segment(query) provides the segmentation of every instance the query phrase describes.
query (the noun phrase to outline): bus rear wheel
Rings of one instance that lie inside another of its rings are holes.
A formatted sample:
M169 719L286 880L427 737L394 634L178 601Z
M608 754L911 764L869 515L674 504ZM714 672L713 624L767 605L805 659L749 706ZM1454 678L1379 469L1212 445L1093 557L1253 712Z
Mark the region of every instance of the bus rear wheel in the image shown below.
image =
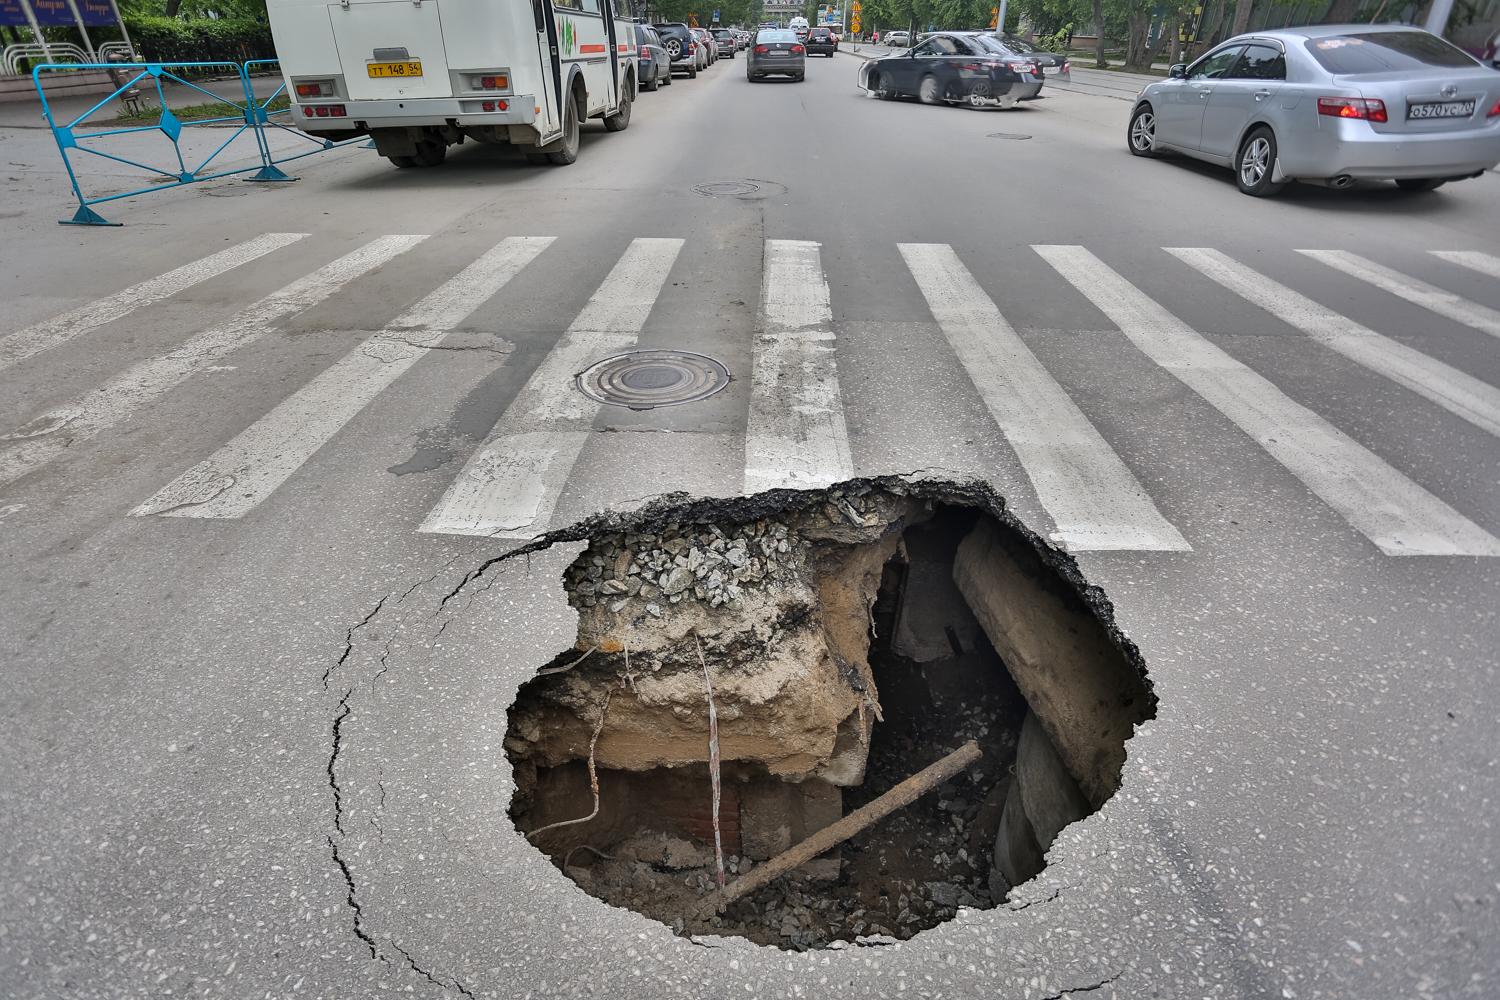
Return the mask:
M607 130L613 132L620 132L628 128L631 119L632 99L630 92L632 88L631 82L628 78L621 94L616 114L603 118L603 124Z
M540 148L552 165L569 165L576 161L579 151L580 131L578 101L572 98L565 106L563 133L561 137Z

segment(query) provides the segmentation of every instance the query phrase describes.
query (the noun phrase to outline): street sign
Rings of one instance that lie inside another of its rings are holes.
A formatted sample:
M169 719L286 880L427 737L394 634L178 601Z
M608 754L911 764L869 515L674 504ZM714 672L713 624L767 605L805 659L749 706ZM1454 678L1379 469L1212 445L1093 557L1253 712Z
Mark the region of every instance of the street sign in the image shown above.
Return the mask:
M989 28L992 30L996 29L998 21L998 17L999 11L997 6L996 8L992 8L991 17L989 24Z
M712 16L712 23L716 24L720 22L720 10L714 9Z
M854 33L860 32L862 27L860 15L856 8L851 14L850 26L849 30Z

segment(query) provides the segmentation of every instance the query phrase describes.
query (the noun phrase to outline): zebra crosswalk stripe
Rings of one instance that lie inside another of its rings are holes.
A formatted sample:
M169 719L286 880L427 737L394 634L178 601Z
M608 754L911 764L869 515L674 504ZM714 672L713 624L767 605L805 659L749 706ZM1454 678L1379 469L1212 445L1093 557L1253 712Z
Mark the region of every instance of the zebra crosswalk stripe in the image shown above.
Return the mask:
M1223 351L1146 295L1082 246L1033 246L1034 250L1108 317L1147 357L1183 382L1259 443L1269 454L1387 555L1500 555L1500 541L1442 502L1312 411L1292 400L1266 379Z
M48 410L15 430L0 437L0 484L8 483L52 461L69 448L118 423L167 393L188 377L269 332L277 322L328 298L350 281L374 269L424 240L425 236L393 235L380 237L254 303L224 323L192 337L176 349L139 362L97 388L67 404Z
M747 422L743 487L747 494L773 489L815 489L851 478L853 470L836 364L829 292L821 264L820 244L808 241L766 240L761 301L761 327L756 336L752 362L750 408Z
M552 238L515 237L504 240L411 307L379 333L368 338L206 460L192 468L133 511L135 515L239 518L261 503L364 408L439 343L455 327L502 288L552 242Z
M1448 262L1463 266L1500 280L1500 257L1479 251L1429 251L1435 256Z
M1183 262L1312 338L1318 343L1406 387L1490 433L1500 435L1500 390L1463 372L1388 337L1383 336L1211 248L1163 248Z
M573 376L596 361L633 348L684 242L680 239L639 238L634 241L575 320L513 400L493 430L419 528L421 532L484 535L502 538L529 538L545 531L572 469L592 429L600 404L573 390Z
M954 252L947 244L900 244L900 249L938 324L1033 484L1039 502L1057 524L1052 539L1072 550L1191 550L1177 528L1165 519L1135 477L1065 391L1026 346Z
M307 237L306 233L267 233L131 286L116 293L63 313L0 338L0 371L122 317L142 307L149 305Z
M1351 252L1339 250L1303 250L1296 251L1440 315L1500 338L1500 311L1472 301L1421 280L1405 275Z

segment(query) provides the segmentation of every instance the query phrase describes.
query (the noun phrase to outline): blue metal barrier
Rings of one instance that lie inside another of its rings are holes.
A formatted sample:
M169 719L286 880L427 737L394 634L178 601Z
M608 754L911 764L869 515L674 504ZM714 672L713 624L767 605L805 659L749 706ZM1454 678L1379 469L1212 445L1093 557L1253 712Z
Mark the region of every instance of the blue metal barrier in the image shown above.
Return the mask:
M252 112L264 165L250 180L275 182L296 180L280 169L279 164L287 163L331 149L347 146L363 140L363 136L337 141L312 136L290 125L292 112L291 107L269 112L269 105L286 91L285 81L263 101L258 101L253 92L251 81L252 67L280 66L277 59L250 60L241 66L248 104ZM267 129L274 129L314 144L314 148L289 156L277 157L267 137Z
M33 82L41 99L42 109L62 157L79 208L71 219L59 220L61 224L114 226L94 209L96 205L158 191L246 173L248 181L278 182L296 180L281 169L280 164L359 141L362 137L337 142L310 136L286 124L290 109L270 110L271 103L285 92L285 81L264 101L255 96L250 68L277 65L279 60L256 60L246 63L191 62L177 63L47 63L32 69ZM42 72L105 70L127 80L80 115L59 123L42 84ZM136 189L91 197L85 191L72 157L85 153L152 174L155 182ZM153 89L160 115L155 123L102 129L83 128L88 119L111 102L122 98L136 103L140 90ZM159 152L169 161L161 166L97 148L100 139L153 133L165 137L170 147ZM163 83L187 87L226 107L224 116L183 121L170 110ZM231 133L201 160L191 152L184 156L182 137L199 128L228 128ZM215 72L238 78L241 94L238 99L214 93L182 75ZM267 135L273 129L312 143L316 147L293 155L277 155ZM248 131L254 142L253 154L245 141L237 148L254 157L254 162L233 166L219 158Z

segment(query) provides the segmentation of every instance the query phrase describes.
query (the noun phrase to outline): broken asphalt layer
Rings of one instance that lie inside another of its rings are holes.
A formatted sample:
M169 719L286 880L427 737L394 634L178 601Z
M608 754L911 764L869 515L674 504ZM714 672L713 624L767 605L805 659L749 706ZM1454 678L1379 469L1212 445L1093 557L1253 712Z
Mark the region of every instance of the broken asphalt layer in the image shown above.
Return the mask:
M1061 833L1044 872L995 911L970 911L908 942L793 954L722 938L695 943L580 892L519 836L505 812L513 786L501 742L518 685L575 637L560 578L579 542L502 557L503 544L468 538L387 544L354 531L294 546L294 523L267 522L252 542L234 546L203 530L191 556L222 589L179 590L172 573L184 550L143 550L129 568L96 558L122 529L103 525L32 588L38 608L6 625L20 643L45 643L60 584L101 625L50 658L50 674L11 676L3 703L20 738L0 747L12 794L4 801L0 962L10 996L114 997L153 983L178 995L350 997L409 990L415 995L704 997L925 995L936 997L1488 997L1494 984L1493 770L1492 727L1479 724L1494 699L1493 606L1465 595L1493 593L1492 569L1469 562L1383 559L1333 530L1299 548L1266 547L1259 532L1231 524L1195 524L1196 554L1080 553L1076 571L1107 594L1117 625L1139 647L1158 698L1157 715L1129 744L1121 791L1097 814ZM70 663L152 662L152 672L71 669ZM89 711L46 713L70 692L85 692ZM120 584L145 571L157 582L147 595Z

